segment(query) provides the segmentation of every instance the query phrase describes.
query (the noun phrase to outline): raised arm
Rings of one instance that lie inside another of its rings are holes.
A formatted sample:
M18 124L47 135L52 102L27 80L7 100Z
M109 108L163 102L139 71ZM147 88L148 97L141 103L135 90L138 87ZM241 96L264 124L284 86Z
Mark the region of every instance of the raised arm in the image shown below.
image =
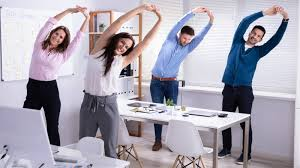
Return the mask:
M177 38L177 34L189 19L193 17L196 13L204 13L206 10L206 8L202 7L197 7L193 9L193 10L189 12L180 19L173 27L169 33L167 37L167 39L172 40L170 39L175 39Z
M255 13L244 18L240 23L238 27L235 32L233 40L233 43L242 41L243 39L243 37L250 24L252 23L259 18L264 16L264 14L261 10L260 12Z
M282 20L281 24L276 32L264 45L260 46L260 56L262 57L269 53L272 49L278 45L282 38L286 30L288 23L288 18L289 20L288 14L282 7L278 6L275 7L276 13L282 14L281 15L283 16L283 20Z
M125 67L133 61L140 55L141 55L142 51L148 46L158 31L159 27L160 27L161 23L162 20L161 15L157 8L154 6L151 7L154 8L150 10L155 13L158 18L157 22L155 24L152 28L147 34L144 38L142 42L141 42L134 48L132 52L129 53L127 57L126 56L123 62L123 68Z
M109 39L120 29L123 24L138 14L152 7L150 6L152 5L144 4L140 6L131 10L125 14L120 17L109 26L103 33L97 41L96 40L95 46L91 53L92 54L94 54L98 52L104 48L107 44Z
M54 16L54 18L58 21L62 19L62 18L68 14L78 13L80 11L81 7L77 6L76 8L69 8Z
M79 9L77 8L69 8L67 9L62 12L58 14L53 17L50 17L43 27L40 30L36 38L35 45L36 47L36 45L40 45L40 42L44 41L51 30L56 23L60 20L66 15L70 13L75 13L79 12Z
M200 32L196 35L188 46L189 52L190 52L196 48L200 43L208 32L212 26L214 20L214 16L212 12L208 9L206 9L206 12L210 19L208 24L203 28L201 32Z
M89 21L89 13L87 12L87 8L83 7L81 7L77 6L77 7L81 13L85 16L85 20L83 22L79 30L76 34L72 41L70 43L63 55L64 59L64 61L68 60L77 46L78 46L81 40L83 35L86 30L87 25Z
M84 15L85 19L80 28L81 33L82 32L85 32L86 30L86 28L89 23L90 16L89 15L87 8L78 6L76 7L80 9L78 10Z

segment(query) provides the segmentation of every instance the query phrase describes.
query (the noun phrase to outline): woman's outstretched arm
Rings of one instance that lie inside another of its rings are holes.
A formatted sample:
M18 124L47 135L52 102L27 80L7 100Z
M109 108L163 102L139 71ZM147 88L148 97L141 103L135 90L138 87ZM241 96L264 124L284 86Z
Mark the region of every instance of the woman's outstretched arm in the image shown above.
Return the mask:
M133 50L133 51L129 53L127 57L125 57L123 64L123 68L125 67L132 62L140 55L141 55L142 51L148 46L158 31L161 24L162 19L161 15L159 11L156 7L157 6L152 5L150 11L151 11L156 14L156 15L158 18L157 22L155 24L152 28L147 34L143 40L143 41L138 44Z
M123 24L138 14L143 12L145 10L149 10L151 9L151 5L145 4L131 10L120 17L109 26L103 33L97 41L96 40L95 46L91 53L92 54L94 54L98 52L104 48L107 44L109 39L120 29Z

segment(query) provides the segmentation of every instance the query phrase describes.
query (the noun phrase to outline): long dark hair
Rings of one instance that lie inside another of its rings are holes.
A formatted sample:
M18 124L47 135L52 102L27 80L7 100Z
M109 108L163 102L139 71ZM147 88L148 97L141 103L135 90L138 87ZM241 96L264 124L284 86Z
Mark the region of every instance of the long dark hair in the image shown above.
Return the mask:
M59 26L57 27L51 31L46 39L42 43L42 48L43 50L47 49L47 48L51 43L50 44L50 39L53 33L60 29L64 31L66 35L65 36L63 42L57 46L57 47L53 49L56 52L63 53L67 48L70 42L70 32L68 28L64 26Z
M105 70L104 75L105 75L110 71L112 63L113 62L115 53L114 52L117 46L118 41L122 38L126 38L130 39L133 43L131 47L127 49L127 51L126 52L122 54L122 56L126 56L133 50L135 43L134 39L133 38L130 34L125 32L121 32L121 33L116 34L111 37L106 47L104 47L105 50L103 54L96 58L98 58L103 57L105 60Z

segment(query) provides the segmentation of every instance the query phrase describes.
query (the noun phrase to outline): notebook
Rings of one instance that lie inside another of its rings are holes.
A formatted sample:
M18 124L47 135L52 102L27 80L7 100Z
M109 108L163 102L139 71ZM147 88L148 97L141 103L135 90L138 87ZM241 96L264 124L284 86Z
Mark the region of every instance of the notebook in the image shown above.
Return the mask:
M215 116L218 114L216 112L212 112L199 110L192 110L187 113L190 115L194 115L198 116L211 117Z
M128 106L133 107L155 107L156 105L157 104L148 103L135 102L127 104Z

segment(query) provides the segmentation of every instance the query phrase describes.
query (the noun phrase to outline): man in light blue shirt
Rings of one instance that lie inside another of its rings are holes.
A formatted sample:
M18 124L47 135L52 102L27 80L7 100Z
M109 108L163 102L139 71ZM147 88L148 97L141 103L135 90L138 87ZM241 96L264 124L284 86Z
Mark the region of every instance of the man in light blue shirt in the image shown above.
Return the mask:
M179 22L177 22L171 30L162 46L157 59L155 65L152 70L152 78L150 86L151 97L153 102L158 103L164 103L164 98L167 100L172 100L175 104L177 103L178 89L178 82L176 78L181 64L188 54L194 50L200 43L211 27L214 19L214 17L211 11L204 7L196 7L191 11L186 14ZM193 38L194 34L194 30L189 26L184 26L185 23L197 13L206 13L210 19L208 24ZM161 139L162 125L158 124L154 124L155 134L155 142L152 148L153 151L157 151L162 148ZM179 37L176 35L180 31Z

